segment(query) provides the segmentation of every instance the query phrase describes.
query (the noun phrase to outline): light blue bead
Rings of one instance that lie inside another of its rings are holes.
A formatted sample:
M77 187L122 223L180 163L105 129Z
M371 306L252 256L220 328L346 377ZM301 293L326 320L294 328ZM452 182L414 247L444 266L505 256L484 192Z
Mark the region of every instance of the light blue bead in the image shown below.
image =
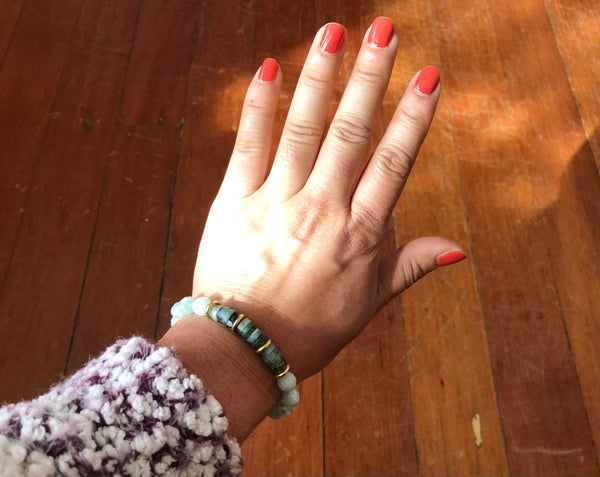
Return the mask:
M193 299L192 308L194 312L194 313L200 316L205 316L209 305L210 305L211 301L206 297L199 297L194 300Z
M277 384L280 390L284 392L289 391L294 389L297 383L296 376L291 372L289 372L277 380Z
M184 306L180 303L182 302L176 302L171 308L171 315L175 318L180 318L184 316Z
M299 403L299 392L295 389L291 389L293 390L283 392L279 402L287 406L291 406L292 407Z
M179 303L180 306L184 316L188 315L193 314L193 310L192 305L193 301L194 301L192 297L184 297Z

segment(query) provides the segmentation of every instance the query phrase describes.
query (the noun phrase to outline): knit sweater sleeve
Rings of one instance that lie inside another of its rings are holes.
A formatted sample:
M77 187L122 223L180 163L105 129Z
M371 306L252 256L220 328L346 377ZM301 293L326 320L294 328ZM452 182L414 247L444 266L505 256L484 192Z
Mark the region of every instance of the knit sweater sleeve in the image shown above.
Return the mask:
M6 405L0 409L0 475L41 477L52 476L119 476L154 477L217 476L240 475L242 465L240 449L236 440L226 436L228 422L218 401L204 389L200 379L187 373L171 350L137 337L117 342L83 368L51 389L48 393L28 402Z

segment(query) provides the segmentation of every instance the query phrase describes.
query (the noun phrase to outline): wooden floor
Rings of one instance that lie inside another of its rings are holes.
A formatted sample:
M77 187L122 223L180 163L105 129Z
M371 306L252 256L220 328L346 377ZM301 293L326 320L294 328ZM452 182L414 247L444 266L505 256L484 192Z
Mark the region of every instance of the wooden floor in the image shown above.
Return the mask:
M0 402L31 398L116 339L138 333L154 339L167 329L170 304L189 293L196 249L209 206L229 158L245 87L265 56L275 56L282 66L285 80L278 123L281 128L305 54L319 25L336 20L349 28L348 53L337 87L339 99L363 34L374 17L384 14L393 19L401 42L396 67L378 125L380 136L411 76L426 64L437 64L442 73L443 92L434 124L390 226L389 247L425 233L445 235L459 241L469 253L469 260L425 278L393 303L322 373L301 384L302 402L293 418L263 424L243 446L247 476L497 476L599 475L600 437L600 3L596 0L518 0L473 1L415 0L314 1L262 0L147 0L1 0L0 15Z

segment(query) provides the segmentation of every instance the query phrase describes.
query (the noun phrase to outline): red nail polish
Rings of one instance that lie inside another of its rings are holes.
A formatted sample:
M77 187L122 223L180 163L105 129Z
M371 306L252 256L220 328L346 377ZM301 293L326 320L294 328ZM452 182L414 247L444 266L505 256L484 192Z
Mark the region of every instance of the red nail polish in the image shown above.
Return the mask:
M278 65L276 61L272 58L268 58L264 60L264 61L260 69L258 76L259 81L268 82L274 81L277 75L278 69Z
M441 255L437 257L438 266L445 266L449 265L454 264L463 260L467 257L463 252L459 251L451 251Z
M368 43L375 46L379 48L383 48L387 47L392 37L394 30L393 24L389 18L385 17L379 17L373 21L368 38Z
M427 66L421 71L416 80L415 85L416 90L424 95L428 95L432 93L436 88L439 82L440 78L440 74L438 70L435 66Z
M325 30L321 39L320 46L321 50L327 53L331 53L332 54L337 53L341 46L345 35L345 30L343 26L339 24L335 23L331 23L326 26Z

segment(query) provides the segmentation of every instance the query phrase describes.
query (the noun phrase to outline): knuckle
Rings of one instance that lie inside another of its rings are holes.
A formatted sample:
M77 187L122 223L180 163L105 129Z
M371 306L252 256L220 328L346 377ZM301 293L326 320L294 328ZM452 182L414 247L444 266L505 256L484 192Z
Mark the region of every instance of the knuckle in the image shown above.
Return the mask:
M354 204L352 212L352 218L349 222L346 232L347 240L351 245L349 254L351 258L362 256L367 256L377 252L383 236L384 224L378 216L362 206Z
M238 136L235 146L235 150L242 155L254 155L261 154L265 151L264 145L261 141L246 135Z
M405 106L401 106L400 113L400 120L402 125L405 129L412 130L418 130L422 136L428 129L430 122L426 117L421 114L414 108L409 108Z
M319 125L306 121L298 119L290 119L286 125L287 140L292 143L306 145L304 144L312 145L319 144L322 136L323 130Z
M404 289L409 287L425 276L427 272L421 265L417 260L410 260L405 262L403 266L404 284Z
M348 144L356 144L363 145L369 142L371 137L372 129L366 122L357 119L352 120L341 118L337 118L332 121L328 133L341 142Z
M388 80L388 76L382 74L371 69L368 69L361 65L357 65L353 73L355 77L359 82L371 87L380 86L386 84Z
M396 177L400 182L404 182L408 179L414 160L413 155L400 146L396 145L388 145L379 149L376 153L375 162L376 170L379 176L384 177Z
M308 70L304 75L302 79L303 84L307 87L313 89L320 91L327 90L331 88L332 83L330 79L323 77L319 76L316 72Z

